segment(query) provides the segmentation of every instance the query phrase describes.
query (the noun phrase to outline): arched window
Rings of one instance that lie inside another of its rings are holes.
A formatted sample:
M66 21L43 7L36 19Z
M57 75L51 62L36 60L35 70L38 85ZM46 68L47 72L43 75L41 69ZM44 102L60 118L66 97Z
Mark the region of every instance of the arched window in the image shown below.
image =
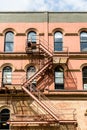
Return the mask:
M28 41L33 42L31 43L36 43L36 32L32 31L28 33Z
M82 71L83 83L83 89L86 90L87 90L87 66L83 67Z
M62 49L63 44L62 46L63 42L63 36L61 32L58 31L54 33L54 51L62 51L63 47Z
M2 111L1 109L0 116L0 129L3 130L9 130L9 124L6 122L9 120L10 116L10 110L8 109L3 109Z
M57 66L55 69L55 89L64 89L64 71L62 67L61 66Z
M3 68L2 80L3 84L11 84L12 82L12 68L8 66L7 66Z
M36 32L32 31L28 33L27 43L27 47L32 49L36 49Z
M80 35L80 45L81 51L87 51L87 32L81 32Z
M5 36L4 49L5 52L13 52L14 39L14 33L10 31L6 33Z
M34 75L36 71L36 68L33 66L29 66L27 69L27 79L28 79Z
M31 78L35 73L36 72L36 68L33 66L31 66L27 68L27 79ZM30 88L31 91L35 91L36 89L36 82L35 78L32 82L32 86Z

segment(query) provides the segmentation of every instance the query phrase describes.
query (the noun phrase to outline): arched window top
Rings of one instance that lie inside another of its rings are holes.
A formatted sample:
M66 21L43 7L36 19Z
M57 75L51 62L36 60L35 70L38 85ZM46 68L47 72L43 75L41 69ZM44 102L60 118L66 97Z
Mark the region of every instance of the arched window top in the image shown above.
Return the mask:
M62 33L58 31L54 33L55 42L57 39L57 41L61 41L63 36L62 37Z
M34 66L30 66L27 68L27 72L36 72L36 68Z
M87 77L87 66L86 66L82 68L83 77Z
M81 32L80 35L81 40L87 40L87 32Z
M6 72L11 72L12 70L13 69L9 66L7 66L3 68L3 71Z
M34 31L30 31L28 34L28 40L31 40L32 42L36 42L36 32Z
M87 38L87 32L86 31L82 31L81 33L80 31L80 35L84 37L85 35Z
M84 31L80 33L80 43L81 51L87 51L87 32Z
M6 122L9 120L10 116L10 110L5 108L6 109L2 109L0 112L0 129L7 130L9 130L9 124ZM3 126L3 124L4 124L4 125Z
M1 113L2 117L1 116L2 120L3 121L7 121L10 117L10 110L5 108L6 109L2 109L0 113Z
M58 31L57 30L54 34L56 38L57 37L58 39L58 37L62 37L62 32Z
M27 77L28 79L34 75L36 71L36 68L33 66L29 66L27 69Z
M56 72L63 72L64 70L61 66L57 66L55 69Z
M8 42L13 42L14 40L14 33L10 31L8 32L6 32L5 37L5 41Z
M82 68L82 72L83 80L83 89L86 90L87 90L87 66L86 66Z
M82 68L83 71L87 71L87 66L86 66Z

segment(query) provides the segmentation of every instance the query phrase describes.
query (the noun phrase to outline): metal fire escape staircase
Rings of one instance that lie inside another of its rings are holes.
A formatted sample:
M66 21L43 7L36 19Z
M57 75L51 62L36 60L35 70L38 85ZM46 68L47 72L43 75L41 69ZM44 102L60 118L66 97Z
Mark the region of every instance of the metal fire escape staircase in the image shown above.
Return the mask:
M59 119L58 114L57 116L54 110L54 109L50 109L49 105L45 105L47 104L43 101L45 99L41 99L42 95L41 97L41 93L38 89L37 91L37 87L36 90L35 90L37 94L33 94L35 93L31 92L31 88L29 87L32 87L32 82L33 80L38 78L38 77L44 73L44 71L45 71L50 67L52 66L52 56L53 56L52 52L47 49L45 45L41 44L41 42L39 39L39 45L37 45L42 53L48 56L48 59L44 66L40 69L38 69L40 70L36 72L30 79L26 80L27 81L23 83L22 88L29 96L30 94L30 97L32 97L45 111L53 117L54 121L60 122L59 121ZM52 108L52 106L50 107Z
M36 81L50 68L52 68L53 60L57 59L54 57L53 59L53 55L54 55L51 50L48 49L41 41L40 39L38 44L35 44L31 43L31 45L29 49L28 50L28 51L32 51L31 50L35 45L35 48L39 50L41 52L38 54L44 54L47 58L45 64L31 77L25 81L23 82L22 86L21 86L25 93L27 93L39 106L43 108L43 111L44 109L46 113L45 120L43 117L43 120L31 121L14 121L16 122L12 121L14 122L11 121L12 124L17 123L15 124L19 123L23 123L22 124L24 123L29 124L27 123L33 124L31 123L42 124L55 124L55 123L59 124L60 122L67 123L67 122L76 123L76 119L74 118L70 119L72 120L67 119L63 119L64 117L64 115L62 119L60 115L61 114L63 113L57 111L54 104L52 104L49 100L38 88L37 86L35 89L34 89L32 83L35 79ZM64 60L64 56L62 59L60 56L59 62L61 59L62 63L66 63L67 60L65 59L67 58L66 56ZM28 48L27 46L26 50ZM33 89L31 89L32 87Z
M42 41L39 41L39 45L35 45L38 46L39 46L40 51L45 53L45 55L48 55L48 59L44 66L34 74L31 78L27 80L23 83L22 88L25 92L37 102L47 113L51 115L52 118L48 120L49 121L47 122L52 121L52 124L54 122L59 123L60 118L55 108L56 107L52 105L54 104L52 104L48 101L47 103L46 100L44 102L44 97L46 96L43 96L42 92L39 92L41 91L36 88L34 91L36 92L31 91L31 88L29 87L32 87L32 81L38 79L40 75L41 76L44 72L45 71L50 67L52 66L53 53L47 49L47 47L40 42ZM32 47L32 44L31 45Z

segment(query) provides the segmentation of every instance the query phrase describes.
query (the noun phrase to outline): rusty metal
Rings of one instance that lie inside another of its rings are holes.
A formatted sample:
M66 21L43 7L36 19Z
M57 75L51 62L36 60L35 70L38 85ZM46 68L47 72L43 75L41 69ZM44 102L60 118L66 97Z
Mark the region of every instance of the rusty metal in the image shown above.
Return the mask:
M27 88L23 87L22 87L25 92L30 96L43 108L53 117L56 121L59 121L59 117L58 119L57 115L54 114L56 113L54 113L49 109L49 105L48 107L46 106L44 105L46 104L44 104L37 99Z
M41 52L47 56L46 58L46 62L45 62L44 66L41 67L31 78L26 80L25 82L23 79L23 84L19 83L21 84L21 88L31 97L47 112L52 118L49 117L49 118L45 120L42 120L38 121L40 120L35 121L23 120L23 118L20 120L10 120L6 123L13 124L43 124L58 123L76 123L76 120L75 119L69 120L61 120L61 118L59 118L59 113L57 116L57 114L53 108L55 108L51 106L50 108L49 105L47 105L36 97L29 89L28 91L28 87L34 79L35 79L39 76L41 76L44 71L47 70L52 63L53 57L55 60L55 56L57 57L58 56L58 58L57 58L59 61L59 63L66 64L67 62L67 60L69 57L68 58L69 54L68 50L67 48L67 52L64 53L64 57L61 57L61 55L62 53L58 55L58 54L53 55L55 54L53 54L53 50L49 49L51 48L47 46L44 46L46 45L41 43L43 42L39 39L37 44L35 45L34 46L36 46L37 51L39 51L38 55L39 54L40 55L41 53L39 52ZM31 48L33 48L33 45L31 41L29 49L26 43L26 51L29 52L27 51L31 52L31 55L33 51L36 51ZM21 109L22 107L20 103ZM33 119L35 118L33 117L32 117ZM62 59L65 58L67 59ZM17 118L16 114L15 115ZM43 98L42 100L44 100ZM23 109L22 110L23 112Z

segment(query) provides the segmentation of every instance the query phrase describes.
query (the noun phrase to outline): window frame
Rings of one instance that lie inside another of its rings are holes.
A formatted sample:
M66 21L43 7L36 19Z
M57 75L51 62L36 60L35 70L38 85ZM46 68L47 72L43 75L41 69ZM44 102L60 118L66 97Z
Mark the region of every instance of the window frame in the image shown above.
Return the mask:
M86 31L82 31L81 33L80 31L80 48L81 52L87 51L87 32ZM83 38L84 38L84 39L83 40ZM84 46L85 46L85 47L84 48Z
M9 130L10 129L10 125L7 123L8 119L10 119L10 110L6 108L4 108L0 111L0 129L3 129L4 130L5 129L5 130ZM5 112L4 114L3 112ZM6 111L7 111L7 114ZM6 114L6 117L5 117ZM7 119L6 119L7 118Z
M36 70L35 66L29 66L27 69L27 73L26 76L28 80L30 78L35 74ZM32 67L34 71L31 71L31 69ZM30 75L29 77L29 73L31 73Z
M14 50L14 32L10 31L9 31L5 33L4 42L4 52L9 53L9 52L13 52ZM8 40L9 38L10 33L12 35L10 40ZM8 44L11 48L7 49Z
M29 33L28 31L27 40L29 42L36 43L36 36L37 35L35 31L30 31ZM32 37L33 36L35 37L35 39L32 38ZM33 35L31 34L33 33ZM30 35L30 36L29 37L29 35Z
M54 83L55 83L55 90L64 90L64 69L59 64L57 67L55 67L55 69L54 69ZM57 79L60 78L61 80L58 81L58 80L55 79ZM58 75L61 75L62 74L62 76L59 77ZM57 77L55 75L57 73ZM62 81L62 82L59 82L59 81ZM62 70L62 71L59 71ZM56 81L57 81L57 82ZM59 82L59 83L58 83Z
M83 90L87 90L87 81L86 83L87 80L84 79L87 79L87 75L86 71L87 73L87 66L84 66L82 69L82 74L83 86ZM86 76L83 75L86 73L86 75Z
M6 84L9 85L12 84L12 68L10 66L6 66L3 68L3 71L2 71L2 83L3 85L6 85ZM9 79L5 79L5 75L7 76L7 78L9 78ZM8 74L10 72L10 74ZM9 78L10 75L10 78ZM10 68L8 69L8 68ZM5 72L5 71L7 71ZM7 73L6 72L7 72ZM6 81L5 81L6 80Z
M60 31L56 31L54 34L54 51L63 51L63 33ZM59 38L56 38L57 37Z

